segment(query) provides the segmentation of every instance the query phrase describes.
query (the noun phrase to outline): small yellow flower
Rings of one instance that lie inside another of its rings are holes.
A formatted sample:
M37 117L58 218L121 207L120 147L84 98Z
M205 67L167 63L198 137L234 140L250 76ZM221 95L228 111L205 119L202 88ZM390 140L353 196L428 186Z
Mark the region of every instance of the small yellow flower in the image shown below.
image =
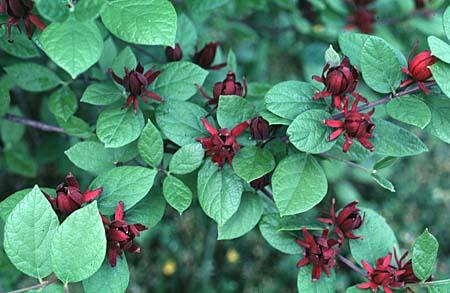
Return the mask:
M325 27L321 24L317 24L312 27L312 28L314 32L319 33L324 31L325 29Z
M177 266L176 262L171 259L168 259L164 264L162 269L162 273L166 276L170 276L174 274L176 271Z
M233 264L238 262L240 258L240 256L238 252L233 248L234 249L229 249L226 254L226 257L228 262Z

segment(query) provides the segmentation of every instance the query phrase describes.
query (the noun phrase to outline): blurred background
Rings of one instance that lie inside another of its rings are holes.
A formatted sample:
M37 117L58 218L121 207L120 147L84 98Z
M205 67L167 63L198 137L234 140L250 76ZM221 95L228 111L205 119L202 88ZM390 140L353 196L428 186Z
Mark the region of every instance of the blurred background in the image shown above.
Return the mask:
M320 74L324 64L324 53L331 43L338 52L337 36L346 31L362 31L382 37L407 55L417 41L422 49L427 48L426 37L430 35L444 37L441 16L449 1L377 0L367 6L369 14L356 10L352 0L208 0L173 1L179 15L185 14L195 28L200 45L208 41L221 41L221 53L216 57L218 61L229 61L229 68L236 69L240 80L244 75L250 83L251 98L262 101L266 90L276 83L286 80L301 80L310 81L313 74ZM217 241L216 225L200 209L196 200L182 216L168 206L162 221L141 237L142 254L127 256L131 274L129 292L296 292L297 271L295 266L300 257L283 255L270 247L261 236L257 228L242 238L231 241ZM399 160L382 172L394 185L397 192L393 193L381 188L365 173L338 162L322 162L327 172L330 187L328 196L316 210L318 214L328 211L332 196L336 196L339 207L351 200L359 199L362 205L372 208L384 216L395 232L402 248L407 251L427 226L440 242L437 278L450 276L450 212L450 147L416 128L408 127L426 143L430 151L419 156ZM3 120L0 124L0 201L16 191L36 184L54 188L61 182L68 171L72 171L86 187L91 180L91 176L77 168L65 157L64 152L79 139L62 135L45 133ZM48 94L34 94L15 89L11 94L15 113L56 125L55 119L49 111L47 105ZM24 287L34 283L15 269L0 249L0 292ZM164 48L136 46L132 48L142 62L155 63L165 59ZM344 267L339 268L347 273L337 274L339 292L362 280ZM80 116L89 123L93 123L100 110L80 103ZM224 79L227 69L210 73L206 87L210 88L213 83ZM0 65L5 66L19 61L0 49ZM370 99L376 99L380 96L363 87L362 92ZM55 65L41 57L34 60L56 69ZM184 59L190 60L194 48L186 49ZM4 48L6 38L2 29L0 48ZM85 84L79 83L77 95L81 96ZM386 115L380 107L376 115ZM118 49L124 45L115 39ZM370 167L373 162L362 162Z

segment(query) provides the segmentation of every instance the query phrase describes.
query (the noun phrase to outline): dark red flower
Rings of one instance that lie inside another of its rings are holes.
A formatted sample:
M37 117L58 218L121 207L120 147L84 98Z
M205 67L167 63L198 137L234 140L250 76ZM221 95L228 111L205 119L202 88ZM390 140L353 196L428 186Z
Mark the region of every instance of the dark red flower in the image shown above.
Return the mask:
M32 13L32 10L35 3L31 0L0 0L0 13L5 13L9 16L6 24L7 28L8 41L12 43L11 36L11 32L12 26L16 26L20 30L19 24L21 19L22 20L27 34L30 40L32 37L32 24L41 31L45 29L46 25L40 18Z
M197 138L196 140L200 142L206 151L206 156L212 157L212 161L220 167L224 166L226 160L231 166L234 155L239 151L241 146L236 139L239 135L243 133L249 125L249 121L243 122L234 127L231 131L228 129L221 129L217 130L210 124L206 118L202 118L201 120L203 124L211 136L207 138Z
M87 190L82 194L79 188L79 184L76 178L73 174L69 172L65 179L65 183L58 185L56 189L57 197L53 197L46 193L44 193L46 197L49 201L56 212L63 217L66 217L76 210L80 209L84 204L90 202L99 197L103 190L103 188L99 188L94 190Z
M200 92L204 97L208 99L208 105L217 105L219 101L220 95L235 95L239 96L246 97L247 93L247 83L245 79L243 80L244 86L239 82L236 81L236 76L234 72L228 71L226 78L222 82L218 82L214 84L213 91L213 99L208 95L198 83L196 85Z
M343 151L347 152L352 144L355 137L358 140L362 146L370 150L370 151L374 151L374 145L368 140L373 136L373 132L375 128L375 125L370 117L374 114L374 109L367 113L360 113L357 108L358 100L356 99L353 103L352 107L350 111L348 111L348 101L345 101L344 106L343 112L344 116L344 121L338 120L323 120L324 124L330 127L339 128L329 136L329 141L337 139L341 134L345 132L345 143L343 146Z
M165 52L166 57L169 62L178 61L182 59L183 55L183 53L179 43L176 43L175 48L170 47L166 47Z
M332 204L330 210L330 218L319 218L318 220L324 223L334 225L334 230L338 236L338 241L341 245L346 238L351 239L359 239L363 237L357 236L353 234L353 230L360 228L364 220L360 213L361 210L356 207L358 201L351 202L347 205L336 215L335 210L335 198L332 198Z
M200 51L197 51L197 47L195 53L193 57L193 63L194 63L205 69L219 70L220 69L226 66L226 63L222 63L217 65L211 66L214 61L216 54L217 49L220 44L218 43L220 42L210 42L205 45Z
M254 189L259 190L263 190L266 186L270 185L271 181L271 174L267 174L263 176L250 182L250 184Z
M250 125L250 131L252 139L262 141L269 139L270 137L271 128L269 124L266 120L261 117L256 117L251 120Z
M317 18L318 16L313 6L310 2L309 0L299 0L298 3L298 8L300 11L303 17L313 24L316 23Z
M346 94L350 94L361 101L368 102L365 98L355 92L356 87L359 80L359 74L357 69L351 65L348 57L344 57L344 58L339 66L332 67L327 63L323 69L322 77L317 76L313 76L314 80L321 82L325 85L325 90L318 92L312 97L315 99L325 98L329 96L333 96L333 103L336 108L342 109L342 103L347 100Z
M425 0L415 0L416 8L416 9L420 9L425 8Z
M417 283L421 280L417 278L414 273L412 266L412 259L410 259L406 262L404 262L408 254L407 250L399 260L397 254L395 247L394 249L394 255L398 270L404 271L404 273L403 274L399 276L399 281L405 283L403 284L408 284ZM430 279L426 281L431 281L431 278Z
M105 229L107 241L107 258L112 267L115 267L117 262L117 257L122 255L123 251L126 251L130 253L140 253L141 249L138 245L134 243L134 239L140 236L140 232L148 229L147 227L141 224L128 224L124 219L124 203L120 201L116 209L114 219L112 222L102 214L102 219Z
M364 6L358 6L352 15L348 16L348 19L347 17L349 23L346 27L347 29L351 29L356 28L363 33L368 34L372 33L374 30L374 25L376 18L376 14L374 10L369 9Z
M415 82L417 82L419 87L427 94L429 94L429 89L422 83L429 79L432 75L431 70L428 68L439 60L437 58L431 55L431 51L426 50L419 53L413 58L409 60L408 64L408 68L403 67L402 71L410 77L401 83L400 87L405 87L410 85ZM411 53L413 53L415 49L413 49Z
M330 269L334 267L336 262L335 259L335 251L333 247L338 243L335 239L328 239L329 230L325 229L320 237L314 236L310 234L306 229L302 229L304 238L304 240L296 239L297 244L298 244L304 248L304 253L303 251L304 258L299 261L296 268L300 268L305 265L310 264L313 266L312 275L312 280L320 280L322 270L330 277L331 270Z
M164 99L157 94L147 89L147 88L160 74L162 70L154 71L154 67L144 73L144 69L139 62L135 69L130 71L129 71L128 67L124 69L126 75L122 78L118 77L111 68L109 71L111 74L114 81L123 86L129 95L125 107L129 107L133 102L134 108L134 112L136 112L138 107L138 97L142 98L144 102L148 101L147 96L157 101L162 102Z
M368 282L356 286L360 289L371 289L373 293L378 291L378 287L381 286L385 293L392 293L391 288L404 288L404 283L400 279L403 274L405 274L405 270L396 268L390 264L392 259L392 254L388 252L388 255L384 257L379 258L376 262L375 268L373 268L364 260L362 260L362 266L366 269L367 273Z

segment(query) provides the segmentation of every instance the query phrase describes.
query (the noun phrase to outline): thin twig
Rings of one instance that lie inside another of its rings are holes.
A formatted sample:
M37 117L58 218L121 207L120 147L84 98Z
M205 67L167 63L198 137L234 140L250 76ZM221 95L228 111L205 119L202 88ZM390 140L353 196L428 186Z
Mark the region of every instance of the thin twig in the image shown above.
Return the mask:
M373 108L380 105L385 104L392 100L392 99L411 94L417 92L421 90L419 86L415 86L408 89L399 92L394 94L392 93L379 100L358 107L358 112ZM336 114L332 116L332 119L340 119L344 117L344 115L342 112ZM424 83L424 86L428 88L428 87L436 85L436 81L429 81L431 82Z
M45 288L45 287L57 282L59 280L54 276L51 277L51 278L46 281L43 281L42 283L34 285L29 287L16 290L8 292L9 293L17 293L26 292L32 290Z
M20 124L26 125L43 131L50 132L64 133L64 129L60 127L48 124L38 121L33 120L26 118L10 114L5 114L4 118L3 119Z
M262 189L259 190L264 194L272 201L274 201L273 192L266 187Z
M351 261L343 256L344 255L338 254L337 253L337 257L339 261L340 261L348 267L357 273L365 277L367 276L367 274L366 272Z

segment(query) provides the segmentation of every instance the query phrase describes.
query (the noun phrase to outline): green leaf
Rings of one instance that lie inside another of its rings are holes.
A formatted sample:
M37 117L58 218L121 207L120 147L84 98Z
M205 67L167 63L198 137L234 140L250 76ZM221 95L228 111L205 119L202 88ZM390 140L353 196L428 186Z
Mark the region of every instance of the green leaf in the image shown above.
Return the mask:
M196 84L202 85L207 77L208 72L197 65L190 62L180 61L178 62L171 62L163 66L161 75L159 76L151 86L151 88L166 100L187 100L197 93L198 90Z
M448 40L450 40L450 6L449 8L448 6L443 15L443 22L444 30L446 34Z
M308 211L316 205L325 197L328 188L326 176L322 168L312 155L300 154L295 154L287 157L281 161L275 170L272 179L272 186L275 203L280 212L281 216L291 215Z
M394 124L381 119L373 119L376 126L374 133L374 138L371 140L375 147L375 153L386 156L399 157L410 156L420 154L429 150L424 143L414 134Z
M86 90L85 90L81 99L81 102L94 105L105 105L103 106L109 105L118 100L124 97L124 93L119 89L111 82L105 83L96 83L88 86Z
M88 69L99 60L103 51L103 39L99 29L93 21L81 22L77 21L75 17L71 16L64 23L53 23L48 26L41 35L40 42L44 51L50 58L54 62L63 69L70 74L73 79Z
M430 123L425 130L428 134L429 133L445 142L450 144L450 99L443 95L438 95L433 94L433 98L424 100L430 108L432 116Z
M198 168L202 164L204 156L204 151L200 143L192 143L194 144L189 144L182 147L176 151L171 160L169 164L169 169L171 173L176 174L187 174L192 172Z
M263 111L259 113L267 122L268 120L269 125L290 125L292 121L288 119L280 117L267 110L263 110Z
M363 34L357 33L340 33L338 39L340 48L342 52L345 56L349 57L351 63L359 68L360 68L361 58L361 53L365 43L370 37L370 35Z
M397 158L393 157L386 157L376 162L373 168L375 170L379 170L384 169L391 166L392 165L397 161Z
M31 188L27 188L16 192L8 196L3 200L0 203L0 217L5 223L7 219L7 218L12 211L15 207L25 196L29 194L32 189Z
M25 90L32 92L37 92L46 91L51 89L62 83L61 79L52 71L48 68L38 64L32 63L17 63L10 66L4 67L4 69L12 78L15 81L16 85Z
M413 247L412 254L412 266L414 273L414 275L423 281L429 278L430 274L431 275L436 262L439 244L435 237L426 229L416 240Z
M189 17L184 14L178 15L177 24L176 42L179 43L183 51L183 56L188 56L193 55L195 51L195 47L197 40L197 34L195 26Z
M145 162L154 167L158 167L163 159L164 151L163 141L161 135L159 131L153 124L149 119L147 124L143 130L138 142L138 150L141 157Z
M56 91L49 97L48 104L49 109L51 113L62 120L66 121L73 115L74 115L78 108L78 102L74 92L67 86L63 86Z
M83 280L83 288L85 293L97 293L95 292L114 293L125 292L128 286L130 276L127 262L125 256L121 255L123 256L117 258L117 263L115 267L113 267L109 264L106 258L98 271L88 279Z
M332 119L330 114L323 110L309 110L297 116L297 117L288 128L287 132L290 141L299 151L316 154L325 152L331 149L336 144L336 140L332 141L328 141L328 138L333 131L333 128L326 126L322 121Z
M154 179L157 173L155 170L137 166L125 166L115 168L99 176L91 183L90 190L103 187L103 191L98 200L99 210L103 213L109 215L113 215L119 201L124 201L125 211L131 208L147 195L153 185Z
M37 164L35 160L31 157L27 150L16 150L14 147L5 151L4 153L7 170L12 173L27 177L36 177L37 171Z
M296 237L294 233L289 232L279 231L279 227L281 220L280 216L277 214L269 214L263 216L259 224L259 228L262 235L265 240L274 248L284 253L289 254L302 254L303 250L295 241Z
M107 1L103 0L79 0L76 5L75 8L75 14L76 18L80 21L88 21L93 20L98 17L103 8Z
M316 90L311 83L295 81L286 81L276 85L267 92L265 96L265 101L267 109L278 116L292 120L296 118L300 114L308 110L315 109L325 109L326 105L324 101L314 101L312 98Z
M221 128L227 128L231 130L233 128L240 123L250 119L256 116L256 111L254 106L247 100L242 97L238 96L231 95L229 96L220 96L219 102L217 110L217 120Z
M140 223L146 226L150 229L156 225L162 218L165 212L166 202L162 194L162 190L157 186L153 187L148 195L131 209L127 211L127 221L130 223Z
M126 153L130 147L126 146L118 149L105 148L103 144L92 141L82 141L84 142L79 142L64 152L71 162L79 168L94 174L100 174L116 167L116 163L122 161L126 161L130 159ZM134 157L134 153L132 153L131 157Z
M102 71L106 73L109 68L112 68L113 61L118 55L117 47L114 41L112 36L109 36L104 42L104 49L98 63ZM123 68L119 69L121 74L123 72Z
M219 168L208 159L198 173L198 197L200 205L206 214L213 219L220 225L225 224L237 211L240 205L243 188L241 181L233 172L231 168L226 164L223 168Z
M163 193L167 203L175 209L181 214L191 205L192 199L192 193L188 186L187 186L179 179L173 176L169 175L164 179L163 186Z
M319 280L313 282L311 275L312 269L312 265L307 265L300 268L298 274L297 282L297 286L298 292L311 293L332 293L336 292L335 286L336 278L334 270L331 271L330 277L326 276L324 273Z
M10 100L11 100L9 92L10 88L9 82L9 78L8 77L4 77L0 79L0 116L2 116L8 112L10 105Z
M114 107L107 109L100 114L97 123L97 134L100 141L104 143L107 148L117 148L128 144L138 139L145 124L142 112L139 109L136 114L130 109L125 109Z
M69 9L67 0L54 0L50 1L46 0L34 0L38 13L48 20L52 22L62 22L68 17L69 13Z
M25 132L25 126L21 124L6 120L1 123L0 127L1 133L1 138L5 145L11 144L15 144L19 142L23 139ZM15 107L12 107L9 111L8 113L11 114L21 117L23 117L23 115L19 108Z
M448 77L450 74L450 64L447 64L441 61L439 61L430 67L432 74L433 77L437 83L439 87L446 96L450 98L450 85L448 81Z
M431 121L431 112L429 108L421 99L416 96L412 96L408 95L391 100L387 105L386 109L388 114L393 118L405 123L424 129Z
M244 235L253 229L258 223L262 215L264 206L261 198L257 194L251 193L244 193L242 197L241 203L237 212L223 225L218 227L218 240L226 240L238 238Z
M51 257L55 274L63 283L78 282L90 277L99 269L103 262L106 252L106 241L105 232L96 202L94 202L72 213L59 227L53 239Z
M428 43L432 54L442 61L446 63L450 63L450 46L449 44L434 36L429 36L428 39Z
M30 276L38 278L43 278L49 275L53 270L50 259L50 251L52 240L58 227L59 223L58 219L49 202L42 193L37 184L15 207L9 215L6 221L4 229L4 249L10 260L15 265L17 269Z
M326 63L330 65L330 67L335 67L339 66L341 62L341 58L339 54L335 51L332 45L330 45L330 47L326 50L325 55L325 59Z
M376 92L385 93L394 92L399 86L403 76L401 71L402 65L396 53L388 43L381 39L376 37L370 37L365 43L361 53L361 69L364 80L368 86Z
M182 146L193 143L195 139L208 136L208 133L205 129L201 121L201 118L206 116L207 112L203 108L192 103L179 101L167 101L157 107L156 114L156 120L159 127L162 132L166 137L177 145Z
M125 67L131 70L131 69L135 69L138 63L135 55L132 49L128 46L127 45L114 59L112 65L112 70L119 76L124 76L125 74L124 69Z
M32 58L37 57L40 55L38 50L36 46L33 42L29 40L26 34L22 33L15 29L11 29L11 34L13 42L8 42L6 25L0 28L0 49L9 54L10 55L21 58Z
M261 177L270 172L274 169L276 164L273 156L271 152L265 149L260 148L258 147L250 146L242 149L237 153L233 160L233 168L237 175L249 183L250 182Z
M79 137L84 139L89 138L93 135L92 130L88 123L83 120L80 118L75 116L71 116L67 121L65 121L56 117L57 120L59 125L63 128L64 128L64 132L71 136Z
M357 288L357 285L350 287L346 289L345 293L363 293L368 291L364 289L361 289Z
M230 70L236 73L237 73L237 59L235 54L233 50L230 48L228 52L227 59L227 66L229 69Z
M384 218L374 211L363 207L361 213L365 215L365 220L362 226L358 229L354 231L354 234L363 237L361 239L349 240L351 253L356 262L360 265L362 260L366 260L369 264L374 265L378 258L385 256L395 248L399 251L397 240L394 233Z
M374 173L375 174L371 174L371 177L382 187L392 192L396 192L395 187L390 181L383 177L378 174Z
M294 231L296 232L302 230L302 228L309 230L324 230L325 226L323 223L317 221L317 216L315 212L311 211L312 212L303 213L290 216L286 216L282 217L278 226L278 231Z
M124 41L131 43L145 45L157 45L174 46L177 26L177 17L176 12L173 6L169 1L161 0L113 0L108 2L101 14L102 21L108 30L113 34Z

